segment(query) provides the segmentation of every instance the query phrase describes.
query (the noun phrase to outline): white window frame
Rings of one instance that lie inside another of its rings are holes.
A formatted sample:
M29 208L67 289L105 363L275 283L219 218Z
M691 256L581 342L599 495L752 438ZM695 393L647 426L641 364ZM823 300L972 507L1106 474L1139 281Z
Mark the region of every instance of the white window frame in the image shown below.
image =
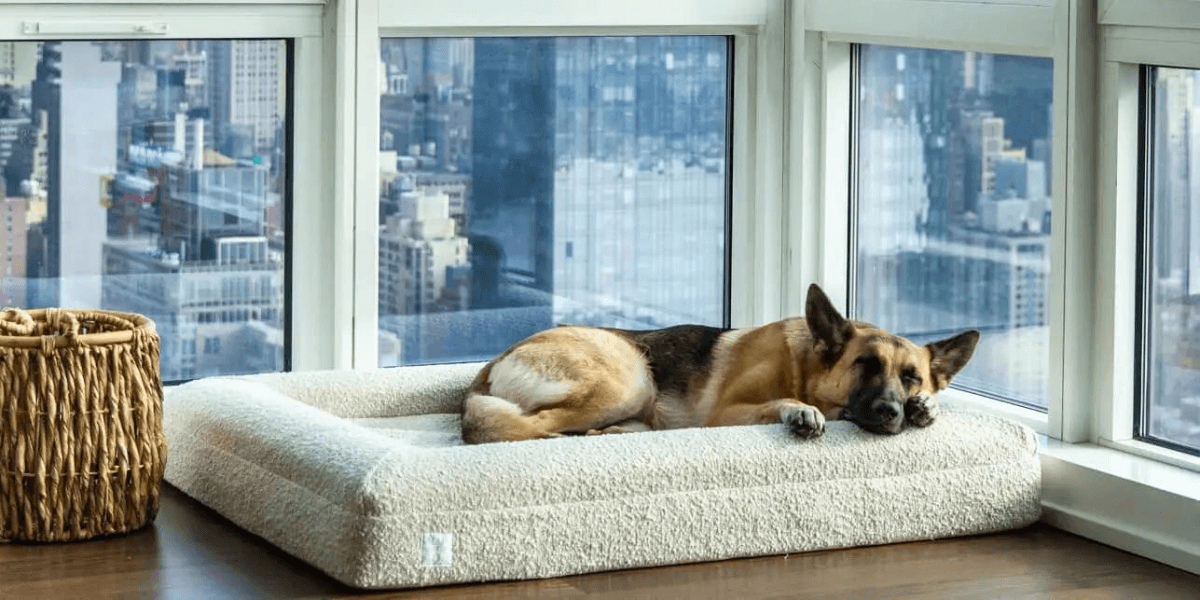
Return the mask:
M943 393L945 399L1026 422L1045 434L1042 446L1044 520L1053 525L1200 574L1200 462L1191 456L1131 440L1133 404L1134 300L1136 285L1138 62L1200 69L1200 31L1178 29L1182 23L1200 24L1200 3L1187 0L806 0L806 9L792 16L798 42L792 43L792 118L789 130L790 170L804 178L789 218L794 229L803 232L805 261L789 265L791 280L817 280L845 307L847 289L850 44L858 42L1044 56L1054 58L1053 212L1051 291L1051 395L1048 413L1044 415L963 394ZM803 301L794 291L785 304L794 311Z
M292 229L289 240L292 263L290 305L291 323L291 369L298 370L338 367L336 341L340 330L349 330L350 312L336 313L330 284L335 268L329 257L335 253L334 241L328 234L329 223L334 220L332 178L328 176L335 150L325 142L334 128L328 90L330 38L324 34L326 17L323 0L244 0L155 2L144 0L98 5L83 0L34 1L24 2L0 2L0 40L34 42L42 40L294 38L295 63L293 105L293 145L288 150L292 166Z
M1142 65L1200 69L1200 3L1175 0L1147 3L1112 0L1100 16L1102 49L1099 65L1101 106L1106 117L1100 125L1098 172L1101 192L1097 228L1108 244L1098 243L1096 257L1099 279L1113 283L1109 293L1098 295L1094 384L1098 402L1095 423L1097 444L1183 467L1200 472L1200 458L1134 439L1134 408L1138 384L1132 363L1141 333L1136 329L1137 262L1142 250L1138 245L1141 182L1137 166L1143 133L1139 131L1140 71Z
M1049 279L1050 381L1047 413L1031 410L954 389L943 391L942 399L1014 418L1056 439L1086 439L1087 411L1071 406L1070 399L1087 395L1074 393L1088 378L1064 376L1078 371L1073 348L1086 349L1075 333L1086 321L1079 308L1091 302L1087 295L1066 293L1076 278L1071 276L1073 266L1087 260L1085 248L1066 233L1077 228L1079 203L1072 200L1087 193L1078 183L1089 181L1090 170L1077 147L1067 145L1068 134L1085 115L1067 108L1081 103L1076 92L1081 70L1073 67L1082 59L1074 54L1072 40L1080 33L1072 14L1081 0L1024 1L892 0L807 0L802 27L805 36L804 53L793 57L793 63L809 65L810 73L793 73L793 77L805 78L803 92L792 98L793 113L804 114L805 126L820 133L797 131L793 119L791 168L819 179L820 184L804 186L803 211L792 219L815 221L809 228L804 253L815 258L808 264L793 266L792 279L818 281L839 305L848 307L849 223L850 80L852 44L864 43L1048 57L1054 60L1052 201L1051 268ZM787 300L792 311L802 307L803 298L795 294Z
M732 35L734 39L733 126L733 199L731 259L731 323L738 327L782 318L785 224L775 216L785 212L784 140L786 80L785 76L786 0L667 0L659 2L632 0L529 0L522 2L481 2L473 0L357 0L357 94L355 210L356 224L353 297L354 313L354 367L365 368L377 366L378 306L378 182L379 92L376 75L382 37L446 37L469 36L684 34Z

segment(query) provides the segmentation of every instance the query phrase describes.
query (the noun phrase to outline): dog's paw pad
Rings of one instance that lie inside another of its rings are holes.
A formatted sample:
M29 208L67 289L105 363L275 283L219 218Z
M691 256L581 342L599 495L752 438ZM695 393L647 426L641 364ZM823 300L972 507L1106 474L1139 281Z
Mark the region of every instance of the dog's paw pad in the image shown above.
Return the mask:
M810 439L822 435L825 425L825 418L818 410L810 406L789 406L781 409L780 414L781 421L787 426L792 433L804 439Z
M932 395L923 392L910 398L905 405L905 418L908 423L918 427L925 427L931 424L939 414L940 410L938 404Z

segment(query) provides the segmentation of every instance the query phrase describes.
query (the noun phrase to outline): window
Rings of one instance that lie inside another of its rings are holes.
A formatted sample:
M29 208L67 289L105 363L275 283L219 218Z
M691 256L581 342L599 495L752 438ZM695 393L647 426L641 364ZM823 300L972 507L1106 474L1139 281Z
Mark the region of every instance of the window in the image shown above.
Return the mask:
M170 382L191 377L285 370L283 322L288 178L285 119L290 91L285 83L291 45L285 40L189 40L161 41L72 41L0 42L14 64L0 90L0 128L16 128L16 142L0 162L7 196L28 203L18 268L25 273L22 305L30 307L93 307L141 313L155 320L161 339L162 378ZM195 291L238 288L259 277L268 277L277 293L256 299L243 294L208 297ZM253 244L271 245L267 252L233 261L219 261L220 249L235 240L244 248ZM205 354L192 352L196 339L205 339ZM253 69L247 76L233 75L248 66Z
M1200 111L1197 94L1200 89L1200 71L1165 67L1143 67L1143 186L1141 287L1140 331L1143 338L1140 356L1141 394L1137 436L1145 440L1200 454L1200 174Z
M857 48L854 150L856 195L852 201L852 311L855 316L923 343L971 328L984 333L972 362L955 378L956 387L1045 410L1048 400L1050 349L1048 309L1051 215L1052 59L860 44Z
M517 340L561 322L641 329L686 323L728 324L729 203L730 38L722 36L388 38L381 41L379 261L379 365L491 359Z

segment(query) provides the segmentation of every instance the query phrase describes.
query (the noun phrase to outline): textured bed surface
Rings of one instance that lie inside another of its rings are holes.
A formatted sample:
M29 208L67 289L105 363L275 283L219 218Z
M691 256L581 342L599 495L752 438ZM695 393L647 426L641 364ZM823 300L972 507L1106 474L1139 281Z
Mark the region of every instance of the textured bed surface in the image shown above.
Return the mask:
M458 415L460 396L481 364L467 364L364 371L338 371L199 380L167 390L163 415L170 448L166 481L243 527L349 585L370 588L409 587L480 581L521 579L982 533L1025 526L1039 517L1040 470L1033 431L1009 421L974 413L946 412L930 428L884 437L862 432L848 423L830 422L824 437L805 442L789 435L781 425L667 431L470 446L460 445Z

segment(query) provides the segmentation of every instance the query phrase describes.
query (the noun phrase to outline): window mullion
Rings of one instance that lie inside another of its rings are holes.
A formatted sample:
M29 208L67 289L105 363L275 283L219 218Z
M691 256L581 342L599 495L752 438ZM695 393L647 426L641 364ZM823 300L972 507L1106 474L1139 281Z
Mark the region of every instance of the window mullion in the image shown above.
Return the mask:
M1093 369L1096 415L1096 437L1101 440L1121 441L1131 439L1133 431L1133 404L1136 386L1132 358L1137 345L1135 320L1137 263L1142 253L1138 245L1139 128L1139 69L1136 65L1106 62L1101 70L1100 92L1103 114L1110 116L1099 123L1098 183L1100 187L1095 259L1097 274L1094 290L1096 301L1094 349L1089 355L1094 363Z

